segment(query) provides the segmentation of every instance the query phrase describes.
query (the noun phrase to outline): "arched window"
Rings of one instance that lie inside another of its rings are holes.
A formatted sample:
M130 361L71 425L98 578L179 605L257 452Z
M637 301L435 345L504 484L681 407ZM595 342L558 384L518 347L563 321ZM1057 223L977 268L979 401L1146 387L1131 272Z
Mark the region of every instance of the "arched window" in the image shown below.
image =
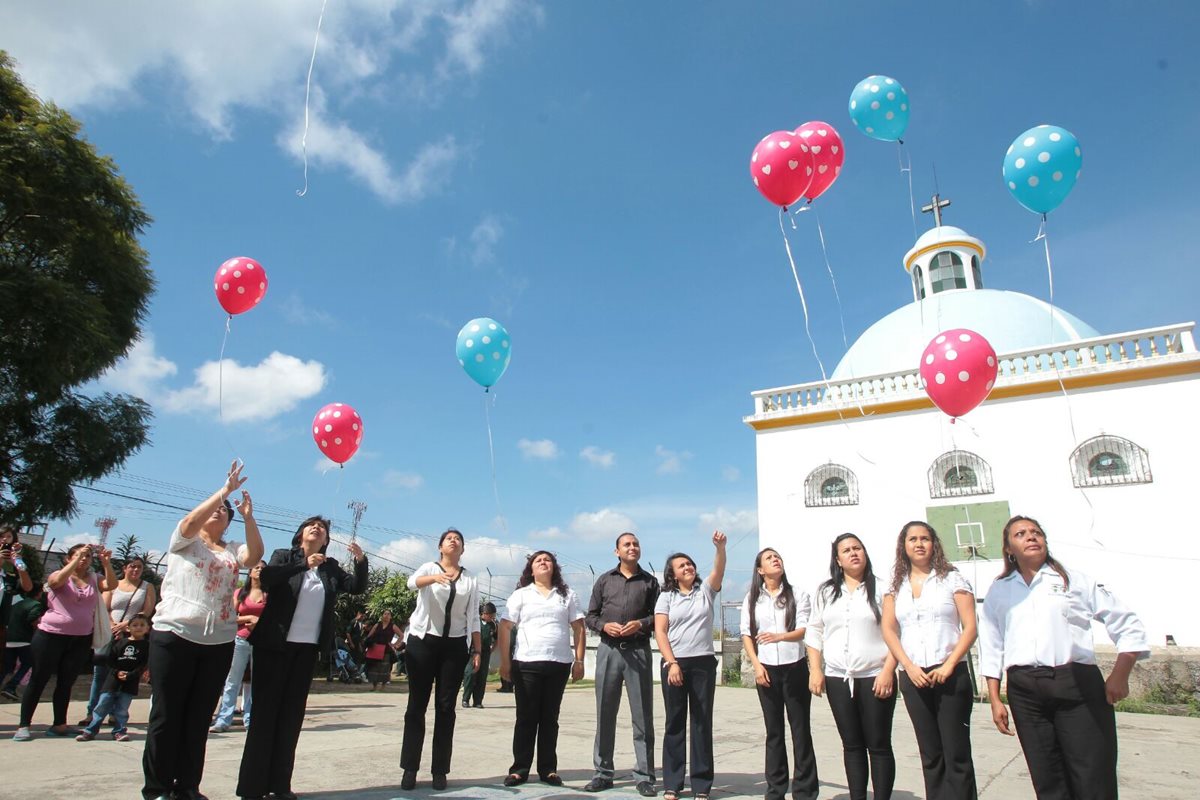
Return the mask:
M931 291L935 294L946 290L967 288L967 281L962 260L958 254L951 251L944 251L937 254L930 263Z
M991 468L987 462L976 454L962 450L954 450L943 454L937 458L929 468L928 479L931 498L958 497L972 495L990 494L994 491Z
M918 300L922 300L926 295L923 279L923 271L919 265L913 267L912 274L915 297Z
M1072 453L1071 462L1073 482L1076 487L1104 486L1149 483L1153 480L1147 451L1131 441L1117 436L1101 435L1085 441Z
M980 262L978 256L972 254L971 263L975 289L980 289L984 288L981 271Z
M827 463L813 470L805 480L805 506L811 507L855 505L859 503L859 493L857 479L853 472L846 467L832 463Z

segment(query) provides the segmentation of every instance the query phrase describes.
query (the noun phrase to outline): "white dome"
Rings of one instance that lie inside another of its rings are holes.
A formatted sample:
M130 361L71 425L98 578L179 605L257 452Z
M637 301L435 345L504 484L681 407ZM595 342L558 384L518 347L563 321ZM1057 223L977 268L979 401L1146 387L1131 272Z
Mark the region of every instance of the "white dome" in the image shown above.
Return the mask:
M875 323L862 334L843 357L831 377L833 381L886 373L896 373L917 369L922 352L936 334L947 329L964 328L978 332L986 338L998 354L1030 349L1049 344L1074 341L1099 336L1099 332L1078 318L1054 307L1052 323L1050 304L1022 293L998 290L980 289L943 291L897 309ZM946 233L949 226L944 226L938 230Z
M928 230L920 236L914 245L905 256L904 261L905 270L911 270L913 264L921 255L944 248L965 247L975 250L979 255L981 260L986 257L986 250L982 241L972 236L957 226L941 225Z

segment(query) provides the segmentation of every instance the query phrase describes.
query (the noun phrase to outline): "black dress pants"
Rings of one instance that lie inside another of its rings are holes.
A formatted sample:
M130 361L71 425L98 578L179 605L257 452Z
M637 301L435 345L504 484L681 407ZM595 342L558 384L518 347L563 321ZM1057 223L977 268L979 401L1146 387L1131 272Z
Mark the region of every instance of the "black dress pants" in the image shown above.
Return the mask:
M1118 797L1117 772L1117 739L1114 708L1107 701L1103 676L1097 666L1074 663L1059 667L1013 667L1008 670L1008 699L1038 800L1114 800Z
M811 692L808 685L809 673L807 660L802 659L794 663L783 665L764 665L770 680L770 687L756 686L766 730L766 746L765 777L767 784L766 800L782 800L788 796L790 775L790 794L796 800L816 800L820 788L810 726ZM792 739L794 770L790 770L785 740L785 712Z
M456 700L468 657L467 637L453 637L445 638L431 634L421 637L409 636L406 650L409 696L404 721L404 730L400 765L403 770L419 770L425 734L425 714L436 683L435 715L431 772L435 775L449 774L456 717Z
M229 671L233 653L234 642L211 645L196 644L170 632L155 629L150 635L148 666L150 670L153 700L149 717L143 763L145 781L142 793L146 798L199 789L204 766L208 728Z
M947 681L942 684L925 688L916 687L906 673L901 672L898 679L899 687L914 728L922 764L927 800L977 800L977 791L971 750L970 725L974 691L966 661L960 661ZM941 665L924 668L928 672Z
M318 645L286 642L283 650L268 650L260 646L255 648L252 676L253 724L248 728L239 774L237 793L239 797L261 797L271 793L282 795L290 794L296 749L306 709L306 705L318 652Z
M67 713L72 689L80 672L89 667L92 653L92 636L88 634L77 636L52 633L38 629L34 633L30 644L33 666L28 685L22 697L19 726L26 727L30 725L44 689L52 676L57 680L53 695L53 725L59 726L67 724Z
M535 744L537 749L537 772L540 779L557 772L557 744L561 703L572 665L567 663L549 661L529 662L513 661L512 674L516 704L516 719L513 736L513 763L508 773L528 777L533 760Z
M491 648L483 647L480 653L480 670L472 670L470 658L464 670L462 703L477 706L482 705L489 673L489 667L491 656Z
M831 676L826 683L826 693L843 745L844 761L851 800L867 800L868 773L875 800L890 800L895 778L895 760L891 745L891 729L896 700L894 692L886 698L880 699L873 694L874 677L848 680Z
M677 658L683 677L682 686L672 686L667 679L669 669L663 663L661 684L664 700L665 718L662 765L664 790L683 791L685 766L690 766L689 772L693 794L710 794L714 776L713 737L713 709L715 688L716 662L715 655ZM686 758L690 726L690 763Z

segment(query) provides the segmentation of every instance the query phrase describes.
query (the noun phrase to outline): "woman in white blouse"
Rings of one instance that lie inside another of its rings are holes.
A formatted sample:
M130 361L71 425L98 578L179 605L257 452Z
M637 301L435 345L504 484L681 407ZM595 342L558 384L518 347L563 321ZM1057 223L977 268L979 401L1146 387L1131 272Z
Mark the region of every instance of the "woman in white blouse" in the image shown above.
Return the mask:
M693 798L707 800L714 779L713 734L713 709L717 661L713 653L713 626L715 597L721 589L726 563L726 535L716 530L711 539L715 549L714 565L706 579L699 583L695 562L688 556L679 552L668 557L663 574L663 586L655 605L655 633L662 660L662 688L666 718L663 742L663 770L664 800L676 800L683 788L685 769L690 765L686 756L689 713L691 718L690 778Z
M796 800L814 800L818 797L819 783L810 725L811 692L809 688L809 670L803 642L811 610L811 600L806 592L794 589L788 581L781 556L771 547L757 553L750 589L741 607L740 627L745 652L754 670L758 696L766 729L765 777L767 784L766 800L782 800L790 794ZM785 710L792 738L794 765L789 786L789 768L784 731Z
M869 774L875 800L889 800L895 778L895 761L891 745L891 731L895 702L894 685L896 660L889 652L880 630L882 596L864 544L852 533L844 533L835 539L831 547L830 579L819 586L806 633L807 651L810 663L810 691L820 697L828 687L829 702L842 740L850 800L866 800Z
M585 648L584 613L576 594L563 581L560 568L554 555L544 549L530 556L517 585L517 590L508 598L499 628L498 648L501 654L500 677L513 683L516 702L516 719L513 738L513 761L503 785L512 787L526 782L533 761L535 741L537 745L537 772L541 781L552 786L562 786L563 782L557 771L557 743L561 702L568 679L576 682L583 677ZM518 628L514 654L510 645L514 625Z
M149 659L153 701L150 712L143 762L145 783L141 794L149 800L171 797L192 800L199 798L209 724L231 664L237 623L229 598L238 584L239 566L249 568L261 560L264 550L248 492L242 491L238 508L244 520L246 543L242 548L224 538L234 513L228 497L245 484L242 462L234 461L224 485L182 519L172 534L168 547L167 568L150 638Z
M980 624L982 670L988 685L993 721L1002 734L1012 735L1008 711L1000 698L1001 678L1007 676L1007 696L1036 795L1043 800L1114 800L1118 797L1116 724L1113 705L1129 694L1129 676L1136 661L1150 656L1145 627L1112 593L1083 573L1068 569L1049 554L1046 535L1037 521L1023 515L1010 518L1003 531L1004 571L992 584L985 599ZM1112 671L1106 681L1096 664L1091 621L1101 621L1119 651Z
M452 527L441 535L438 546L440 559L422 564L408 579L408 588L417 591L417 603L410 619L406 650L409 696L405 719L400 766L403 771L401 788L407 791L414 789L424 743L426 710L436 683L435 717L432 747L432 785L435 790L445 789L451 761L457 694L468 659L474 659L474 668L479 669L480 636L479 595L476 579L460 563L465 548L463 534Z
M977 793L970 743L970 721L974 693L970 673L964 658L976 637L975 597L971 585L948 561L936 531L924 521L907 522L898 536L892 583L883 600L883 636L900 667L900 689L916 735L922 763L927 798L934 800L975 800Z

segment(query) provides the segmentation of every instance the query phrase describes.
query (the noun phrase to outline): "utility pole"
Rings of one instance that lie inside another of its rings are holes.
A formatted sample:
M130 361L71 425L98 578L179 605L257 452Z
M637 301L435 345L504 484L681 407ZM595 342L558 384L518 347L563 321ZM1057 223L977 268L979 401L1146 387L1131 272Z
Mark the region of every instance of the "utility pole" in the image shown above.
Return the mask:
M361 520L363 513L367 510L367 506L364 502L356 500L351 500L347 507L352 513L351 543L355 543L356 539L357 529Z
M95 520L94 523L100 531L100 540L99 545L101 549L105 549L110 529L116 525L118 521L116 518L105 516Z

